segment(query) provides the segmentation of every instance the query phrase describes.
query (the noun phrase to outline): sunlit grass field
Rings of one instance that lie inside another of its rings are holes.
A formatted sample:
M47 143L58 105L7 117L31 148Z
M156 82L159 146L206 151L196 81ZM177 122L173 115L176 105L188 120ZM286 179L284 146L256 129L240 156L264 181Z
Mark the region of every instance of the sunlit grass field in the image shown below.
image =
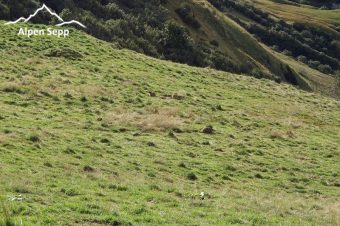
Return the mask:
M37 37L28 38L16 36L19 26L0 26L0 197L0 225L336 225L340 220L340 164L340 102L334 99L299 90L289 85L206 69L201 69L154 59L126 50L116 50L109 44L95 39L78 31L72 30L69 38Z
M310 24L314 26L318 26L323 28L334 34L338 35L340 34L333 29L340 25L340 9L328 10L323 10L305 5L299 5L288 4L284 1L272 0L255 0L254 3L262 9L267 11L276 16L287 21L296 22L307 24Z

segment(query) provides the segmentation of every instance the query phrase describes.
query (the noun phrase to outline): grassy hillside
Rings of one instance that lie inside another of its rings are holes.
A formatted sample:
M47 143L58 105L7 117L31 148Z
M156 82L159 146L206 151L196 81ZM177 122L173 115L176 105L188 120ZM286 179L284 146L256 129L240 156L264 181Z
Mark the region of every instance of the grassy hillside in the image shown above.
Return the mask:
M69 38L35 37L30 39L16 35L18 27L0 25L1 32L0 41L0 194L1 198L0 225L48 225L303 225L335 225L340 221L339 193L340 121L340 102L333 99L301 91L291 86L207 69L200 69L150 58L131 51L114 49L111 45L74 30Z
M184 26L189 26L176 15L175 11L186 3L186 6L191 8L192 12L195 16L195 18L201 25L200 29L190 28L190 33L196 41L203 40L207 43L215 41L218 45L219 50L225 54L230 60L232 65L239 65L240 68L243 68L243 72L249 74L253 72L259 72L258 76L272 79L279 78L287 82L286 76L291 76L291 73L288 72L287 65L281 62L266 50L246 31L239 25L216 9L206 1L169 1L167 6L173 13L173 18L177 17L177 21Z
M287 77L290 83L297 84L302 88L321 92L335 97L337 95L334 91L336 88L335 75L339 67L339 34L335 29L334 25L332 25L334 29L329 33L329 29L312 23L308 23L303 20L296 20L280 17L279 13L269 11L265 6L246 1L216 0L208 0L212 4L224 14L226 18L231 18L247 31L256 39L255 42L260 42L271 48L264 48L276 57L271 57L290 67L296 74ZM281 11L289 11L289 7L293 7L300 8L283 2L271 2L271 4L282 8ZM322 12L327 11L331 16L332 10L321 10L312 8L316 12ZM241 36L236 33L242 43L246 43L247 39ZM255 50L254 58L259 58L257 54L265 51ZM252 52L245 49L246 53ZM304 14L301 12L296 15ZM268 67L273 69L273 66Z
M288 4L288 1L261 0L252 1L261 8L268 11L275 16L287 21L304 23L313 26L320 26L327 30L327 31L337 35L339 37L338 33L335 29L340 26L340 9L326 10L321 10L307 5L297 4L299 5Z
M292 58L281 53L276 52L272 50L268 50L271 51L277 57L281 59L282 61L287 63L295 71L300 75L300 77L304 83L308 84L307 87L309 87L315 92L319 93L339 99L340 95L339 85L336 77L334 76L327 75L321 72L311 68L307 65L301 62L297 61Z
M153 57L200 67L207 67L239 74L245 74L258 78L268 78L273 80L287 82L306 90L311 90L335 97L335 75L340 67L338 62L340 46L335 25L333 25L332 32L319 32L314 26L306 27L304 23L295 28L288 24L292 21L284 18L287 23L279 21L275 18L281 18L279 13L271 12L266 6L255 4L244 5L244 0L233 1L229 0L187 0L183 1L149 0L145 1L139 0L124 1L120 0L103 1L95 0L80 1L76 0L61 0L57 2L49 0L36 0L16 1L0 0L0 19L9 20L15 20L22 16L27 16L44 3L66 20L78 19L88 27L84 30L95 37L112 43L119 48L127 48ZM56 24L48 13L41 12L31 21L35 23ZM281 58L277 51L285 53L293 57L290 62ZM303 70L309 73L302 73L296 65L298 58L304 62ZM273 3L275 6L286 7L283 11L288 11L291 4ZM305 7L311 10L324 12L331 17L333 11L327 10L317 10L311 7ZM261 42L276 49L274 53L263 46ZM332 21L338 21L335 16ZM231 7L236 4L239 8ZM266 12L258 11L264 9Z

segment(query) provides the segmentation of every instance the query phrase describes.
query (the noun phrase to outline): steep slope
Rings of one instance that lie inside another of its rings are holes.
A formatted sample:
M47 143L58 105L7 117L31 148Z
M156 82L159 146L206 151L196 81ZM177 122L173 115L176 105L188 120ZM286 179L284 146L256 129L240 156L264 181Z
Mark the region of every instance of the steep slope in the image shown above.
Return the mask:
M328 95L335 96L334 92L335 86L334 78L322 73L314 73L310 76L302 73L292 64L288 64L276 54L266 48L247 31L233 20L234 18L224 12L219 11L206 1L189 0L183 1L140 0L126 1L117 0L107 1L90 0L86 1L70 0L53 1L47 0L41 0L14 1L0 0L0 19L15 20L19 17L28 15L43 3L45 3L67 20L77 19L87 26L86 32L96 37L113 43L120 48L127 48L154 57L201 67L208 67L239 74L247 74L259 78L267 78L278 81L288 82L306 90L316 90ZM319 66L327 73L333 73L338 65L335 59L323 55L319 58L326 59L321 65L315 59L311 62L317 70ZM43 14L33 20L37 23L55 23ZM309 56L316 56L314 49L309 50ZM305 71L315 72L304 64ZM325 84L318 81L332 81L332 84ZM330 61L333 68L326 64Z
M283 80L297 85L299 81L296 74L292 71L284 64L263 48L251 35L240 26L217 10L210 4L206 1L176 1L169 1L168 4L169 9L174 12L179 8L186 4L186 7L190 7L195 18L203 26L199 29L190 29L191 34L197 41L204 40L209 43L210 42L217 41L220 52L221 51L231 59L233 65L239 65L243 72L249 74L253 73L254 77L258 71L258 77L265 77L274 79L279 77ZM180 17L176 21L181 22ZM173 16L176 18L175 12ZM185 26L185 23L181 23ZM305 84L301 84L302 87Z
M338 95L336 91L337 87L336 83L337 72L339 68L340 51L339 34L335 29L338 21L334 19L333 23L329 23L329 27L319 25L310 21L296 19L282 18L279 13L269 11L265 6L249 1L213 0L209 0L213 5L227 16L232 19L252 34L257 41L268 46L266 49L274 54L280 61L289 65L298 75L297 77L301 87L309 87L313 90L321 91L323 93L335 97ZM288 4L288 1L277 2L265 1L280 9L281 13L286 12L290 12L290 7L294 7L300 12L295 12L296 16L301 15L312 16L307 13L303 15L303 11L306 7L299 7ZM334 10L323 10L312 8L306 8L315 13L320 12L320 14L331 16ZM322 20L316 17L315 20L322 22Z
M329 32L338 36L339 37L338 31L337 30L340 25L340 9L324 10L320 10L320 9L301 4L289 4L289 1L283 1L281 2L269 0L256 0L251 2L260 8L265 10L276 16L286 21L298 22L308 24L311 26L319 26L325 29ZM320 1L321 3L324 1Z
M268 49L270 51L284 62L285 62L298 73L301 79L315 92L323 94L338 99L340 98L340 89L339 78L336 78L336 76L327 75L317 70L311 68L307 65L281 53Z
M3 204L0 209L0 224L13 222L22 225L246 225L336 225L339 220L339 167L340 145L338 137L340 130L340 102L333 99L302 91L288 85L207 69L196 68L150 58L131 51L114 49L111 45L75 30L66 39L46 36L28 38L17 36L18 26L3 26L0 21L0 147L0 194ZM41 29L45 26L34 26Z

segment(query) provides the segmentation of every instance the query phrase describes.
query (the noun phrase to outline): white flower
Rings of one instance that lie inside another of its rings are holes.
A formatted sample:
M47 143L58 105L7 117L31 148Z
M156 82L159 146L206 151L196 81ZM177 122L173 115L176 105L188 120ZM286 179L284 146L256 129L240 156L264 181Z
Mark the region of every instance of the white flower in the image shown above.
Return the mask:
M200 198L203 199L205 198L205 193L203 192L200 193Z

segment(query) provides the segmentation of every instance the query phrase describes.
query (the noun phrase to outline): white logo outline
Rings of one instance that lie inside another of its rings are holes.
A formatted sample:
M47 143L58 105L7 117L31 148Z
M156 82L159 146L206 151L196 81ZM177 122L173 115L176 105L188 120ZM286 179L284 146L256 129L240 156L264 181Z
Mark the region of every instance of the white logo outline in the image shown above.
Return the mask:
M78 21L74 20L69 21L65 21L57 14L53 12L52 12L50 8L44 4L43 5L43 6L39 8L32 14L27 18L23 17L21 17L18 19L14 21L11 21L4 24L6 25L15 24L22 21L25 23L26 23L36 16L39 12L45 9L51 15L56 17L61 23L60 23L54 26L61 26L71 24L76 24L84 28L86 28L86 26Z

